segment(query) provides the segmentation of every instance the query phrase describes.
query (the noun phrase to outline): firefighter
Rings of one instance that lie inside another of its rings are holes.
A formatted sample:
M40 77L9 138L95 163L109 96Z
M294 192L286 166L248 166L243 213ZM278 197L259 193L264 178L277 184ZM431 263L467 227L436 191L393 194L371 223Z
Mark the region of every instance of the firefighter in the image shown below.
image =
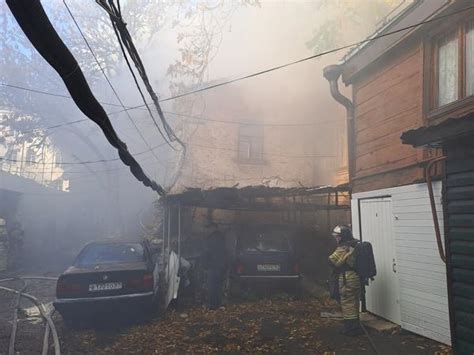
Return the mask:
M345 226L336 226L332 234L337 243L337 248L329 257L330 264L334 267L335 272L338 274L338 278L340 301L344 322L344 327L342 334L350 336L356 336L362 334L362 330L359 321L359 308L361 287L360 278L354 269L355 265L355 255L354 250L358 240L355 240L349 227Z
M210 225L214 230L208 237L204 262L207 267L208 281L208 291L209 309L213 310L221 307L223 288L223 284L227 270L227 256L225 238L225 234L218 230L218 226L215 224Z

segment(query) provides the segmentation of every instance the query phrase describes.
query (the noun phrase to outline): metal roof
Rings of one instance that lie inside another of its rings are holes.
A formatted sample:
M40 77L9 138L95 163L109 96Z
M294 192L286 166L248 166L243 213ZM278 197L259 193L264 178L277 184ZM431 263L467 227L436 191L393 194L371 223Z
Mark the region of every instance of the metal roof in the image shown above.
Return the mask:
M331 202L328 203L327 194L350 192L348 184L338 186L306 187L288 188L261 186L249 186L240 188L236 187L222 187L205 190L198 188L191 188L179 194L168 195L162 198L163 203L170 205L190 206L219 209L238 210L286 210L290 209L299 210L303 210L323 208L334 207L343 207L341 206L332 206ZM299 197L297 202L295 197Z
M436 125L426 126L404 132L401 136L402 144L408 144L417 147L423 146L438 147L445 141L451 140L469 135L474 134L474 111L458 118L451 118Z

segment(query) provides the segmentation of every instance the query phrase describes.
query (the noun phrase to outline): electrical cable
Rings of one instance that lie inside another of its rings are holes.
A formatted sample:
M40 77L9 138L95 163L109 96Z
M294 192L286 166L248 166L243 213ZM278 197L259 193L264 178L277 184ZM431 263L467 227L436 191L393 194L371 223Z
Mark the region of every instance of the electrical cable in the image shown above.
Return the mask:
M110 16L111 23L130 72L134 80L141 97L154 124L161 135L161 130L146 100L133 70L131 66L124 48L127 49L128 54L134 63L137 70L154 104L156 110L169 140L178 142L181 147L181 153L175 174L169 185L168 189L171 189L176 183L181 173L185 160L187 152L185 144L175 133L165 118L159 103L158 97L152 88L143 63L137 50L134 44L131 36L122 17L121 9L119 0L116 7L113 0L109 0L109 11L106 10ZM102 7L107 8L107 3L103 0L96 0L97 3L102 3ZM170 143L169 146L176 150Z
M265 156L275 156L287 158L332 158L336 156L332 155L287 155L275 153L268 153L262 152L261 154ZM191 143L190 146L194 146L207 149L218 150L228 151L233 152L240 153L241 151L229 148L219 147L209 146L198 144Z
M130 72L131 72L133 78L144 103L157 129L161 132L161 130L152 113L145 98L137 79L128 59L124 48L127 49L128 54L134 63L137 70L154 104L159 116L164 129L171 141L178 141L184 150L185 149L184 145L176 135L171 127L166 120L159 104L158 98L151 85L144 66L130 34L122 17L122 15L119 0L116 7L113 0L109 0L108 11L112 24L116 36ZM105 0L96 0L97 3L100 3L103 8L107 7Z
M120 158L106 159L102 159L90 161L70 162L43 162L31 160L22 160L12 159L0 157L0 161L5 161L17 163L40 164L61 166L62 165L78 165L100 163L116 161L120 160ZM286 158L332 158L336 156L332 155L288 155L276 153L268 153L262 152L261 154L265 156L276 156ZM198 144L191 143L190 146L194 146L207 149L227 151L239 153L241 151L233 149L222 147L209 146ZM162 143L152 148L141 152L135 153L133 154L136 156L145 154L153 150L165 145L167 143ZM157 162L162 163L161 160Z
M130 153L126 144L119 138L103 108L96 99L91 90L77 61L61 39L52 25L39 0L6 0L8 6L22 30L31 43L41 55L55 70L59 74L79 109L100 127L109 143L117 150L120 158L125 165L129 166L133 175L146 186L151 188L160 195L165 195L165 189L147 176L138 162Z
M258 72L221 83L209 86L196 90L170 97L159 101L160 102L168 101L190 95L207 90L226 85L239 81L261 75L313 59L351 47L362 45L390 35L408 30L416 27L452 16L474 8L474 5L457 11L417 23L397 30L374 36L370 38L347 45L326 51L318 53L314 55L281 65L277 66ZM125 108L124 111L141 108L146 105L138 105L133 107ZM60 97L68 97L65 95L53 94L44 92L40 92L42 93ZM33 92L38 92L37 90L31 89L26 89ZM14 87L12 84L7 86Z
M39 164L44 165L54 165L58 166L65 165L79 165L99 163L118 161L122 158L102 159L90 161L70 162L45 162L30 160L22 160L12 159L0 157L0 161L5 161L17 163ZM146 150L134 154L134 156L142 155L152 151L160 147L165 145L167 143L161 143L161 144Z
M169 97L164 99L159 100L159 102L166 102L212 89L224 86L248 79L263 75L275 71L311 60L346 49L359 46L379 39L427 24L447 18L464 12L469 10L474 9L474 6L470 6L460 10L426 20L392 31L371 37L346 45L325 51L287 63L273 67L247 75L235 78L224 82L211 85L205 87ZM135 109L143 107L145 105L140 105L133 108ZM114 112L119 114L120 111Z
M378 39L410 29L418 27L425 24L440 20L469 10L474 8L474 6L470 6L454 12L440 16L411 25L402 28L395 31L391 31L383 34L374 36L351 44L318 53L314 55L281 65L248 75L231 80L192 91L179 95L160 100L158 102L170 101L181 97L190 95L207 90L226 85L249 78L261 75L306 61L349 48L375 41ZM47 95L67 98L71 98L70 96L52 93L35 89L32 89L5 83L0 83L0 85ZM127 110L143 109L146 105L144 104L128 107L123 110L109 113L107 115L112 115L120 113ZM106 105L115 106L120 106L116 104L101 102ZM183 115L166 111L164 112L177 115ZM203 119L198 117L189 116L190 118ZM221 122L232 123L228 121L214 121ZM68 124L78 123L79 121L75 122L67 123Z
M112 26L115 34L118 40L119 46L121 50L126 63L131 73L137 88L142 99L150 116L151 116L153 122L159 133L163 138L166 142L167 140L156 121L147 103L143 93L134 72L130 64L128 57L125 52L124 45L121 40L118 30L115 25L113 21L112 22ZM170 147L175 148L169 143ZM171 138L170 137L168 133L168 138Z
M0 86L3 86L16 89L28 91L39 94L49 95L50 96L63 98L72 99L72 97L68 95L62 94L58 94L45 91L36 89L28 88L21 86L0 82ZM104 105L119 107L123 107L121 105L117 104L100 101L99 102ZM133 107L129 107L127 108L131 108Z
M334 120L311 122L289 123L275 123L253 122L243 122L226 120L222 120L206 117L186 114L163 110L163 112L171 115L198 120L237 125L248 126L282 127L296 127L317 126L326 123L333 123ZM19 133L29 133L38 130L46 131L51 129L62 128L60 127L91 121L87 119L78 120L67 122L42 128L36 128L29 130L22 131ZM63 97L71 99L71 97L39 90L27 88L15 85L12 85L0 82L0 86L4 86L22 90L29 91L39 94L44 94L46 95ZM105 105L115 106L119 106L121 105L109 103L100 102ZM129 106L130 109L141 109L137 106ZM115 111L115 112L106 113L110 116L120 112ZM2 135L5 137L13 136L13 133L8 135Z
M285 64L267 69L259 72L214 85L208 86L207 87L185 93L180 96L173 96L158 101L160 102L169 101L180 97L183 95L190 95L217 87L230 84L238 80L243 80L247 78L265 74L279 69L297 64L329 54L343 50L351 47L355 47L364 44L375 41L378 39L410 29L455 15L474 8L474 5L461 10L420 22L400 29L375 36L337 48L326 51ZM0 86L4 86L19 89L41 94L72 99L72 97L67 95L57 94L35 89L28 88L16 85L0 82ZM145 105L140 103L139 105L126 107L125 110L129 110L144 109ZM101 101L102 104L112 106L121 107L121 105L104 102ZM109 113L111 115L123 112L123 110Z
M275 123L253 122L244 122L225 120L221 120L205 117L196 116L184 114L168 111L162 111L164 112L173 115L191 119L207 121L219 123L246 126L252 126L275 127L298 127L317 126L321 124L330 123L334 123L335 120L318 121L314 122L287 123Z
M66 0L62 0L68 12L80 34L82 38L86 44L94 59L96 63L114 94L123 109L125 109L125 106L118 93L112 84L99 61L94 51L88 41L79 25L67 4ZM127 116L141 138L145 144L152 152L152 153L158 161L159 159L155 154L148 143L143 134L139 129L137 125L132 118L127 110ZM165 140L167 139L162 135Z

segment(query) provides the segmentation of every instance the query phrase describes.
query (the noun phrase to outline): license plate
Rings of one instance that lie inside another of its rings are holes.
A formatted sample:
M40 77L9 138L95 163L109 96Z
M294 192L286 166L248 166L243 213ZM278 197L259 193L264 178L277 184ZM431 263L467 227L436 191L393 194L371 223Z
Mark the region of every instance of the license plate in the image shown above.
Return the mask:
M89 291L92 292L105 291L122 289L122 283L120 282L107 282L109 283L91 284L89 286Z
M280 265L278 264L258 264L257 267L257 271L280 271Z

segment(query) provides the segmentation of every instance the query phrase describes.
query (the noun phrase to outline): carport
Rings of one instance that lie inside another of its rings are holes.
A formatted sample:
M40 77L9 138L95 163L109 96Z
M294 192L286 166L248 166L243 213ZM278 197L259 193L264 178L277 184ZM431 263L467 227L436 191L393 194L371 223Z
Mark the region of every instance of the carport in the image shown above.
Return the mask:
M308 230L309 239L315 240L314 235L327 236L334 224L349 223L350 213L350 193L348 185L337 186L284 188L263 186L231 187L221 187L205 190L197 188L190 188L180 193L166 196L160 200L162 218L161 231L161 237L164 245L163 251L173 251L179 256L198 263L204 247L204 241L209 232L209 224L214 223L228 230L236 229L240 226L249 224L258 225L266 225L297 226ZM319 246L309 245L304 250L310 260L310 254L315 252L326 253ZM307 269L316 270L323 275L327 266L326 257L322 263ZM322 243L327 243L329 239L319 238Z

